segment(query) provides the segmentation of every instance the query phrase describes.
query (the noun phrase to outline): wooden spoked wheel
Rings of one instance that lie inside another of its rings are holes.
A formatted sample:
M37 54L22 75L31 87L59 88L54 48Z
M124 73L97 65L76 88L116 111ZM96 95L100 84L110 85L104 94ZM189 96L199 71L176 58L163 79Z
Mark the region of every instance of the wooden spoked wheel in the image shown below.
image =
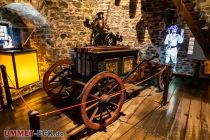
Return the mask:
M164 82L165 78L166 74L165 76L165 71L164 71L158 75L157 82L158 87L162 92L164 89L164 85L165 87Z
M115 121L119 114L125 99L125 90L123 82L120 77L115 74L114 73L105 71L98 74L91 78L84 88L82 93L81 102L82 103L81 108L81 113L82 119L85 125L89 128L95 130L99 130L106 127L114 121Z
M72 71L70 60L60 60L52 65L44 75L43 82L43 87L47 94L51 97L55 97L59 99L60 98L68 96L72 89L71 85Z

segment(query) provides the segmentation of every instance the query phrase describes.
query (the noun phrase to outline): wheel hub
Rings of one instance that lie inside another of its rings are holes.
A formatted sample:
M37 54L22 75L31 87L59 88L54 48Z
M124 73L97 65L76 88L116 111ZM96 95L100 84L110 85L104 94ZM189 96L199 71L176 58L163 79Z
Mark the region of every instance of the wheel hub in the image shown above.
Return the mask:
M106 94L102 95L100 102L101 101L103 103L108 103L111 99L111 97L109 95Z
M70 86L69 85L71 81L71 78L69 78L63 77L61 80L62 85L66 86Z

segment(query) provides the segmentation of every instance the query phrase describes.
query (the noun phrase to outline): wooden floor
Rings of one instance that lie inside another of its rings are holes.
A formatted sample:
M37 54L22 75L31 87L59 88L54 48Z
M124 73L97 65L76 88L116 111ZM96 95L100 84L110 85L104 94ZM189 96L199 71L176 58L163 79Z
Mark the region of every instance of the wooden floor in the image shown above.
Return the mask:
M41 130L55 130L62 131L66 133L65 137L61 138L53 138L56 139L63 139L102 140L115 140L117 139L122 140L165 139L180 140L184 139L191 140L210 140L210 81L185 77L175 77L170 85L168 103L166 106L161 106L160 102L162 97L162 92L158 91L154 84L149 83L138 87L138 91L126 100L123 106L122 112L119 118L111 125L106 128L106 130L96 132L88 129L85 129L72 137L68 135L76 128L82 124L79 120L80 120L77 110L79 110L78 108L42 117L41 118ZM29 129L28 119L27 115L28 111L27 107L23 105L21 101L15 101L15 111L0 111L0 139L11 139L3 137L3 130L25 129ZM37 110L42 113L74 104L67 101L63 101L62 104L54 105L50 104L49 98L43 90L37 92L24 97L29 105L35 110ZM11 138L14 139L31 139L29 138ZM41 138L44 139L53 139L51 138Z

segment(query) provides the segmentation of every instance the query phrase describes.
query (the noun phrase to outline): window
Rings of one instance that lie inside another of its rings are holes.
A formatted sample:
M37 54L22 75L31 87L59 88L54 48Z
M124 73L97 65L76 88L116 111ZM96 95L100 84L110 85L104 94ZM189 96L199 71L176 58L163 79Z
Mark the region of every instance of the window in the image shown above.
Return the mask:
M2 49L9 48L14 48L13 43L12 35L10 29L11 29L9 24L5 23L0 23L0 48L4 48Z

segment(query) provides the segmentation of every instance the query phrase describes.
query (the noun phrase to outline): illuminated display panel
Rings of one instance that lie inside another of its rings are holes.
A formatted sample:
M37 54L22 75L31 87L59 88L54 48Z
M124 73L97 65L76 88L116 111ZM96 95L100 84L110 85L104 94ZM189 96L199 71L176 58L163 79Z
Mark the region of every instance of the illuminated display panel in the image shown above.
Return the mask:
M17 72L18 82L19 87L23 87L32 83L38 82L39 80L39 76L37 60L37 55L35 51L22 55L24 54L19 53L15 54L15 63Z
M14 70L13 63L12 54L6 54L0 53L0 65L4 65L6 67L7 73L10 78L9 80L8 78L9 86L13 88L17 88L16 86L16 82Z
M39 81L39 73L37 59L37 55L36 51L33 50L24 52L18 52L15 50L11 51L11 50L7 52L0 52L0 65L5 65L7 72L7 73L10 78L9 80L8 78L9 84L9 86L12 88L20 88L31 84ZM10 80L11 78L11 82Z

